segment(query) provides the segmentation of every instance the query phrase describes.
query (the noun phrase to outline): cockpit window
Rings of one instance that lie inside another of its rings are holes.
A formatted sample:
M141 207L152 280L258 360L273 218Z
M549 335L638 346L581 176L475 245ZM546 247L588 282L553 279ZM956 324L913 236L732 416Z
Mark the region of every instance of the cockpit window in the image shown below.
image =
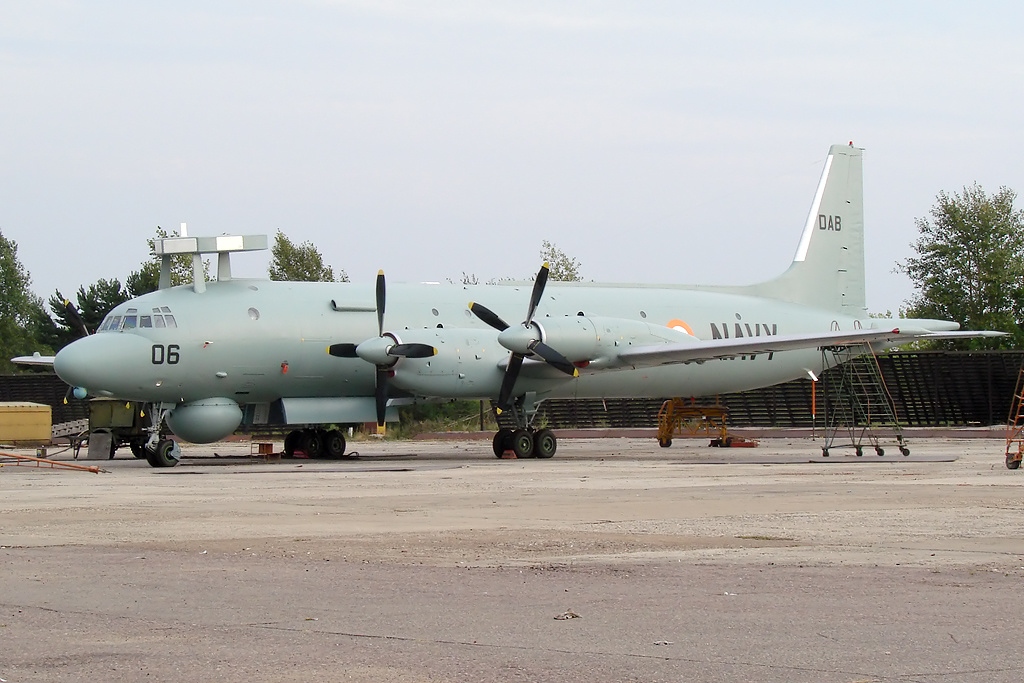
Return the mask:
M108 330L115 330L119 329L121 323L122 317L120 316L109 316L109 324L107 327Z
M151 328L153 325L152 320L152 316L144 315L139 317L139 328Z
M153 316L156 329L157 328L164 328L165 324L163 316L159 315Z
M176 328L176 322L174 316L169 314L165 314L164 319L166 322L166 326L170 328Z
M112 316L108 316L105 317L97 331L98 332L102 332L107 331L110 327L112 320Z

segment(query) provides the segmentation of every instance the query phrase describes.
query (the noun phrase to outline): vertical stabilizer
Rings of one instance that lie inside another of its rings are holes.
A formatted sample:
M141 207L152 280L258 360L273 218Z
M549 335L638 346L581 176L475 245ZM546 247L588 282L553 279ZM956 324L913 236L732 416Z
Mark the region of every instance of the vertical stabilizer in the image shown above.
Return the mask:
M847 145L833 145L830 149L794 259L789 269L776 279L754 286L758 294L791 302L844 313L859 318L866 312L862 167L862 149Z

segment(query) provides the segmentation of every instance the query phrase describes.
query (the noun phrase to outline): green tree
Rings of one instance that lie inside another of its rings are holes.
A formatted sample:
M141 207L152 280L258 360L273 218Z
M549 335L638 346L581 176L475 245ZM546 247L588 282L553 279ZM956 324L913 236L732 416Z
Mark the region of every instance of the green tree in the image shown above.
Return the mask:
M578 260L568 255L551 242L543 239L540 257L549 264L549 279L559 281L578 282L583 280L580 271L581 264Z
M178 231L168 232L158 225L154 237L147 240L151 254L151 259L141 265L139 270L131 272L125 281L125 291L130 299L159 289L161 258L154 253L155 239L160 239L178 236ZM193 283L193 258L191 254L178 254L171 257L171 273L170 282L171 286ZM203 260L204 279L210 281L209 269L210 265L209 260Z
M325 264L322 256L315 246L308 241L296 246L282 231L278 230L272 250L272 259L268 269L270 279L281 281L336 282L349 282L349 277L343 269L336 279L332 267Z
M95 333L105 316L111 309L130 298L129 292L123 288L118 279L101 279L87 287L80 285L74 304L89 333ZM69 317L65 303L65 297L58 290L47 300L56 323L57 339L53 348L58 349L80 337L82 333Z
M959 322L964 330L1003 330L1012 336L993 339L976 339L943 345L961 348L994 348L1019 346L1024 339L1020 324L1024 310L1024 212L1014 208L1015 193L1004 186L990 196L976 183L959 193L940 192L929 216L915 220L920 235L912 245L916 254L897 266L898 270L909 275L918 292L908 303L906 314L915 317L944 319Z
M44 346L38 338L47 317L41 298L30 291L31 277L18 258L16 241L7 239L0 231L0 372L9 373L15 370L16 366L10 362L10 358L20 355L28 355L36 351L49 354L53 348Z

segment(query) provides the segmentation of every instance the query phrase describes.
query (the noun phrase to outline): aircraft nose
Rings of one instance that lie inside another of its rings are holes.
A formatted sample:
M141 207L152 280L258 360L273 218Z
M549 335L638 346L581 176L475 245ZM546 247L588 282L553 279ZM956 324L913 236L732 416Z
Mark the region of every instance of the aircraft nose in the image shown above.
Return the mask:
M93 394L116 396L121 388L132 383L132 367L140 360L146 360L150 351L148 341L133 334L115 333L102 333L82 338L61 349L54 358L54 370L61 380L74 387L83 387Z

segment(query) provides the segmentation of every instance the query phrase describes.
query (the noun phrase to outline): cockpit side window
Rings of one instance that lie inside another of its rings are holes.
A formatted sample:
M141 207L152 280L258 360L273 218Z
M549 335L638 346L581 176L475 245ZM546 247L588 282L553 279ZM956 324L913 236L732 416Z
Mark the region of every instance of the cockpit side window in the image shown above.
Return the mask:
M164 314L164 318L166 322L166 326L170 328L177 328L176 322L174 316L169 314Z
M112 320L112 316L109 315L105 317L97 331L98 332L103 332L109 330L111 326Z
M110 316L109 320L109 324L107 329L113 331L119 329L122 320L122 316Z

